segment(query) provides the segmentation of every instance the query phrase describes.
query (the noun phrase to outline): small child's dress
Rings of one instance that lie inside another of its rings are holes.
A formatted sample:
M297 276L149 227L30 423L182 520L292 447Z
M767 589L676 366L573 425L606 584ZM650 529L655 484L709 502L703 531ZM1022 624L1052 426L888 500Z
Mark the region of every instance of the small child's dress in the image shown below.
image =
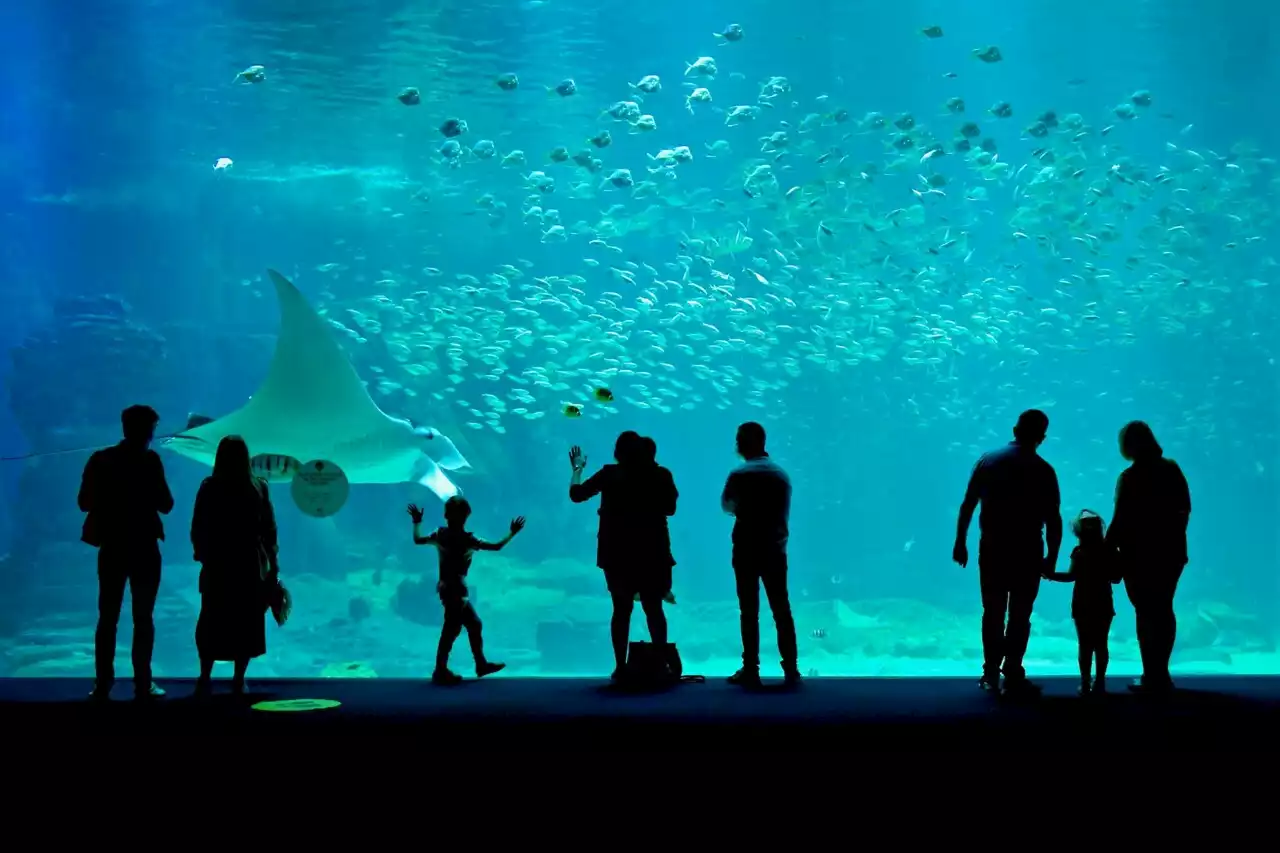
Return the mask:
M1078 545L1072 550L1069 570L1074 579L1071 610L1072 618L1078 623L1082 622L1093 625L1109 624L1115 614L1112 588L1116 563L1113 549L1103 543Z

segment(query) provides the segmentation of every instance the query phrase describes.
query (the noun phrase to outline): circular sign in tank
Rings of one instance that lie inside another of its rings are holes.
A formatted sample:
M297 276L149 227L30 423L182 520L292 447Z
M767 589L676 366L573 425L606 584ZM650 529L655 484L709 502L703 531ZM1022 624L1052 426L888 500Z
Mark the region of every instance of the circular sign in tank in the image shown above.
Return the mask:
M258 702L251 706L253 710L268 712L300 712L332 709L339 707L341 703L337 700L325 699L294 699L290 700L278 700Z
M311 517L321 518L333 515L343 507L349 495L349 483L345 474L336 464L322 460L313 460L302 465L294 474L291 487L292 498L300 510Z

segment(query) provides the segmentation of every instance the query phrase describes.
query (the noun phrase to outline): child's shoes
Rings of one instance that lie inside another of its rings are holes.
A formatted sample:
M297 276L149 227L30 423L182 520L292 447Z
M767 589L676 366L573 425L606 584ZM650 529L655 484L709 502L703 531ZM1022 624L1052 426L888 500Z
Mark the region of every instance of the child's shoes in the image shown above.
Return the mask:
M498 663L486 661L476 665L476 677L481 678L498 672L505 668L505 663Z
M431 683L440 686L453 686L459 684L463 681L462 677L447 669L436 669L431 676Z

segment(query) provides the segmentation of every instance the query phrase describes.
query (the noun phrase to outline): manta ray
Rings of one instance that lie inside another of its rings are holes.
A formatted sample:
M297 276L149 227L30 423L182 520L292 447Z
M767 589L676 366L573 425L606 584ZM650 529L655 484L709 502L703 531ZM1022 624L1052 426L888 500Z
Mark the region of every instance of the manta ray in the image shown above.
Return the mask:
M254 457L254 466L289 475L308 461L321 460L338 465L352 484L418 482L444 500L462 492L442 470L458 471L471 467L453 443L438 430L388 415L376 405L353 366L338 345L329 324L316 313L292 282L274 270L268 270L281 310L280 332L265 380L242 408L217 419L192 414L185 431L161 440L160 445L178 454L212 466L219 441L229 435L242 436Z

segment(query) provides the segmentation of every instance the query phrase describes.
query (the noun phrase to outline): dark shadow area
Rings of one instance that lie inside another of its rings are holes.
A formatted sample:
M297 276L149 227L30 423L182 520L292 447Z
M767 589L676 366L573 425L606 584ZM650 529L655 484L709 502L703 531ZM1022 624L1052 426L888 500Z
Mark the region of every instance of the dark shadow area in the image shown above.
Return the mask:
M90 682L76 679L14 679L0 681L0 725L27 738L67 739L127 736L200 737L219 735L312 739L339 737L428 737L436 746L501 749L650 748L742 749L827 750L1077 751L1082 749L1183 751L1268 749L1280 742L1280 677L1180 679L1181 689L1166 698L1118 693L1078 699L1073 678L1047 679L1042 697L1012 703L980 692L971 679L810 679L792 692L747 692L718 680L644 693L605 692L595 679L497 679L456 690L434 688L424 681L374 679L262 681L250 684L248 698L232 697L221 683L209 699L193 699L194 681L164 682L170 698L139 703L124 697L105 704L84 701ZM249 707L254 701L323 699L340 701L340 707L298 712L263 712Z

